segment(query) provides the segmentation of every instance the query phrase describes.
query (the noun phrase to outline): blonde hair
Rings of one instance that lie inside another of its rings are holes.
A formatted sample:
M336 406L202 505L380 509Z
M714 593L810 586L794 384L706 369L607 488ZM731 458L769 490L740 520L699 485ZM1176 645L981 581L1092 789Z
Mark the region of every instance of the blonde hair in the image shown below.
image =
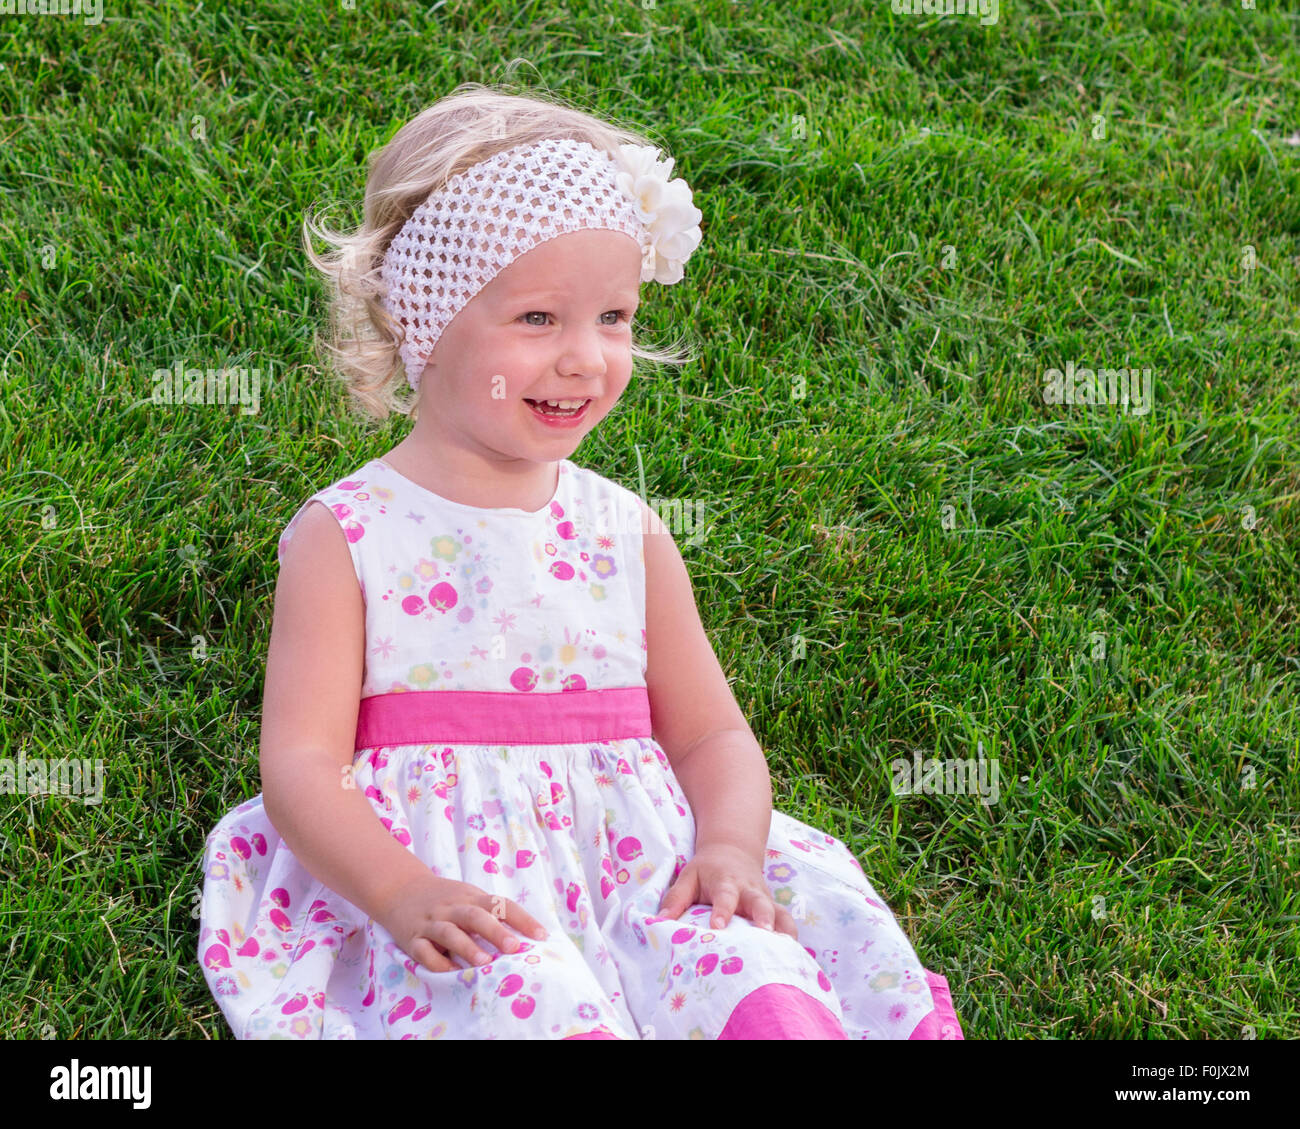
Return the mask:
M416 396L404 401L398 393L410 392L399 350L404 330L381 305L385 292L381 270L385 252L412 212L451 177L505 149L528 142L561 137L584 141L611 152L620 144L645 145L652 142L635 132L609 123L556 99L507 93L499 86L465 82L400 128L386 145L372 153L365 191L363 224L353 232L332 231L309 208L303 224L302 239L309 262L324 276L329 294L329 334L316 340L334 377L345 384L355 407L381 421L394 411L418 420ZM693 354L642 348L633 337L632 354L635 359L681 366L695 359ZM336 248L320 256L312 249L312 234Z

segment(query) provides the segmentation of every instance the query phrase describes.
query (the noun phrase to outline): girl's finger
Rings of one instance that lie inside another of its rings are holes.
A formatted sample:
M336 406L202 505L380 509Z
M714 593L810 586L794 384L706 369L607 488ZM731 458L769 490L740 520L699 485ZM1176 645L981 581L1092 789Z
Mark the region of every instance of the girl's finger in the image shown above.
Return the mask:
M743 901L745 908L742 912L757 926L769 931L773 929L776 916L776 908L770 897L765 890L752 888L747 891Z
M473 931L495 946L503 954L517 953L520 943L519 938L499 919L481 907L475 906L468 909L465 919L464 927Z
M528 913L517 902L493 894L490 911L493 917L503 921L528 939L538 941L547 940L547 931L538 920Z
M678 877L677 882L672 885L661 903L657 916L674 919L678 918L685 908L694 903L697 887L694 869L683 871Z
M729 881L724 881L712 894L712 903L714 910L710 918L711 926L715 928L725 928L734 912L739 899L739 894L734 884Z
M797 939L798 935L796 924L791 914L784 907L775 906L775 929L779 932L785 933Z
M454 965L448 958L438 951L430 941L423 937L418 937L412 944L409 955L418 963L434 973L454 970Z
M512 903L513 911L507 915L507 921L514 927L534 940L542 941L548 939L548 932L541 922L519 907Z
M429 928L427 934L450 955L454 954L459 956L472 968L488 963L490 958L457 924L447 920L435 921Z

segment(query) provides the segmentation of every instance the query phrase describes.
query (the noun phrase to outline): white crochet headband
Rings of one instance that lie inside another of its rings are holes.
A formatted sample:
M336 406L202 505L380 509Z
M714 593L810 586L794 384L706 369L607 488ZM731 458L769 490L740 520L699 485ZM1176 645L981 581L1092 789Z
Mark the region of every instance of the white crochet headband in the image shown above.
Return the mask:
M591 228L621 231L636 239L642 250L641 280L672 284L683 279L683 265L701 241L701 212L693 206L691 190L681 178L669 180L674 159L659 160L655 147L622 145L615 156L582 141L560 138L518 145L500 152L453 177L418 206L387 248L382 268L385 309L405 328L400 353L413 391L439 337L458 312L506 266L537 245L565 233Z

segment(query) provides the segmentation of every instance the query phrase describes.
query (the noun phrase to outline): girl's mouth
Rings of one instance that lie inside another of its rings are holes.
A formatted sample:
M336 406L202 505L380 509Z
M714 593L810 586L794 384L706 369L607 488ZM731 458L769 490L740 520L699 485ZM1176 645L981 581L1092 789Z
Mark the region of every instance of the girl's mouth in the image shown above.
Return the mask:
M562 400L557 403L578 406L558 407L552 403L524 398L534 416L546 425L553 427L573 426L582 420L591 402L589 398L581 400Z

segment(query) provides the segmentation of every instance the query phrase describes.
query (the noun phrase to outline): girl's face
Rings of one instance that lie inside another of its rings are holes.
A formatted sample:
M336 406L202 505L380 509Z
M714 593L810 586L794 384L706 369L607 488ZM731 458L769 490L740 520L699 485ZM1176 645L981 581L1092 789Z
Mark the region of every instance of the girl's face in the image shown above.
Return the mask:
M636 241L620 231L589 229L565 234L538 245L507 266L468 302L441 334L420 382L420 424L428 423L439 441L488 458L548 463L572 455L582 438L610 411L629 383L632 369L630 321L639 304L641 253ZM571 427L555 427L539 416L529 401L586 401L580 417Z

